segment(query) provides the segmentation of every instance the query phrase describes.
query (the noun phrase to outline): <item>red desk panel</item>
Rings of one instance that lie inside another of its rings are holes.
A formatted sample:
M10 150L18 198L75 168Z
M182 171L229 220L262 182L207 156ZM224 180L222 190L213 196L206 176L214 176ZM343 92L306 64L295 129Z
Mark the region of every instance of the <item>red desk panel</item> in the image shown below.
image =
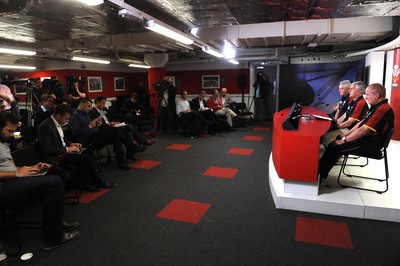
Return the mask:
M324 120L316 120L311 116L311 120L307 122L304 118L300 118L298 130L282 130L282 124L290 111L290 107L274 114L273 124L272 151L273 161L277 172L280 178L294 180L313 182L317 181L318 171L319 150L320 142L320 137L327 132L332 122ZM324 112L313 107L304 106L301 112L303 114L315 114L328 117Z

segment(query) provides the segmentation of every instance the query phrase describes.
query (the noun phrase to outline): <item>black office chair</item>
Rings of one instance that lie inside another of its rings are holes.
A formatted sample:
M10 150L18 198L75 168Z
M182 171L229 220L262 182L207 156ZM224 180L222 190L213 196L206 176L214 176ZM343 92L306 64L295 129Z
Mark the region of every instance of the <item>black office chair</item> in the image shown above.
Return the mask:
M236 103L236 108L235 112L239 115L244 116L244 117L249 116L249 118L252 118L253 114L253 112L250 112L247 107L245 102L244 104L243 102L241 103Z
M387 148L390 142L394 129L393 128L386 134L383 147L380 151L374 154L361 154L356 152L352 152L343 156L343 161L338 175L337 182L340 186L345 187L363 190L376 192L380 194L386 192L388 189L388 182L389 174L387 154ZM368 159L384 160L385 172L385 178L379 178L368 176L354 175L345 172L345 168L349 166L356 166L363 167L368 164ZM348 185L341 182L342 174L348 177L359 178L374 180L381 182L385 182L385 186L383 190L376 189L364 187ZM348 159L350 155L353 155L367 158L367 163L360 165L353 165L347 164Z

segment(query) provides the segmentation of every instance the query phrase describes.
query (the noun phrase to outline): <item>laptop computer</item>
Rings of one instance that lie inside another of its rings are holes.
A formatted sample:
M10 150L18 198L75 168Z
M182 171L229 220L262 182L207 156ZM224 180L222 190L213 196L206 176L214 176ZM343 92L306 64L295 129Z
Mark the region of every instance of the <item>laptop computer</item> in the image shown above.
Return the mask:
M37 157L34 149L32 146L28 146L28 147L13 151L11 153L14 163L17 167L30 166L36 165L39 161ZM66 154L67 153L65 153L58 156L55 161L51 166L50 168L46 168L39 171L30 175L33 176L44 175L48 172L52 170L60 164L60 163L64 158Z
M63 153L65 154L59 155L56 159L56 161L52 164L50 168L44 168L40 170L35 173L34 173L29 176L39 176L44 175L56 168L61 162L64 158L67 153Z

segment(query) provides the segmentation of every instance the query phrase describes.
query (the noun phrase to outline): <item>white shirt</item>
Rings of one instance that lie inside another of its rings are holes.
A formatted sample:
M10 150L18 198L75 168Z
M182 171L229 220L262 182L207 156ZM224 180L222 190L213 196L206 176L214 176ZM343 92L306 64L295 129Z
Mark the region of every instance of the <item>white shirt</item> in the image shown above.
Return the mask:
M182 98L181 98L177 100L176 105L176 112L179 117L183 111L189 110L191 109L190 107L190 103L186 100Z
M110 125L110 123L107 117L106 116L107 112L103 110L98 109L95 105L94 107L99 113L102 117L103 120L104 118L104 122L108 125Z
M55 119L53 115L51 115L51 117L55 125L61 139L63 147L65 147L67 151L67 149L66 144L64 140L64 133L61 125L59 125L59 124Z

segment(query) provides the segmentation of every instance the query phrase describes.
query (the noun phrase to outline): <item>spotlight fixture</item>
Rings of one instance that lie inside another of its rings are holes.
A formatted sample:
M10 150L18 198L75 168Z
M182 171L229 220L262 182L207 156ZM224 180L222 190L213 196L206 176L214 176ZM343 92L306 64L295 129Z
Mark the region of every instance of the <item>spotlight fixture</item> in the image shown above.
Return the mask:
M189 45L193 44L194 42L193 40L178 32L173 28L168 26L164 26L154 20L147 20L145 23L145 28L165 36L169 38L171 38L179 42Z
M139 68L143 68L148 69L151 67L147 65L133 64L129 64L128 67Z
M36 67L30 66L14 65L0 65L0 69L19 69L34 70L36 69Z
M104 0L78 0L78 1L90 6L94 6L99 5L104 3Z
M106 60L103 60L94 58L82 57L77 57L75 56L70 59L74 61L86 62L102 64L110 64L110 61Z
M24 50L16 49L12 48L0 47L0 53L10 54L17 55L22 55L31 56L36 55L36 52L34 51Z
M209 47L204 46L202 47L202 51L203 51L218 58L223 58L224 56L224 55Z

